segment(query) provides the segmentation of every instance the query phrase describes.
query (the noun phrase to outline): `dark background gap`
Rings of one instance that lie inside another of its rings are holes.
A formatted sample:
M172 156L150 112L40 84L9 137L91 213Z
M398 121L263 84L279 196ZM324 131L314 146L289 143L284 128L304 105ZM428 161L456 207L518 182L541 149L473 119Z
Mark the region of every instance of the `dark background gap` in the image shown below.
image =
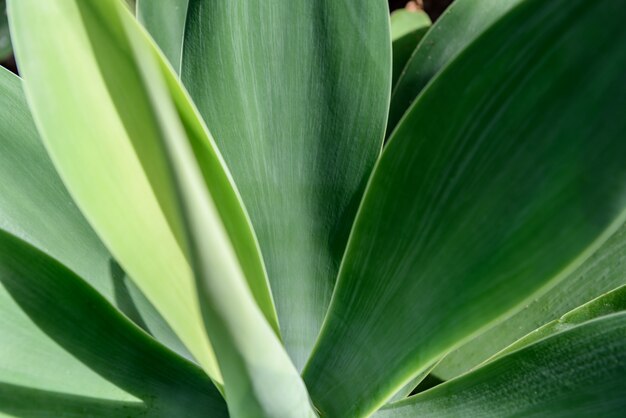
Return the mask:
M431 18L434 22L452 2L454 0L413 0L412 3L415 3L427 13L428 13ZM405 7L409 1L407 0L389 0L389 6L391 11L401 8Z

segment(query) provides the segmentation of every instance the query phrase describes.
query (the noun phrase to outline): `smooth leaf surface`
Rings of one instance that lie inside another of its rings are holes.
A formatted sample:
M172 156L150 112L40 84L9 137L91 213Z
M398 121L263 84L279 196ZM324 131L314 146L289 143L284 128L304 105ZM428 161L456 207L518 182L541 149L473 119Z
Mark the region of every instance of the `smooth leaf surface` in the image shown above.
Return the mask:
M0 179L0 228L42 250L59 261L85 279L89 284L127 316L166 345L185 356L189 355L171 329L138 289L131 282L86 222L63 185L52 164L38 135L22 91L22 84L19 77L0 67Z
M403 9L391 12L390 21L392 48L392 85L396 83L406 65L419 42L426 33L431 24L429 16L424 11L411 11Z
M368 175L381 149L390 91L391 54L387 3L383 0L369 1L367 7L348 0L294 1L287 0L208 2L204 0L190 0L184 43L182 77L225 158L248 210L261 247L279 317L283 340L291 357L299 368L304 364L316 337L330 299L349 230Z
M0 231L0 332L2 339L0 350L0 414L26 418L90 416L105 417L153 417L196 416L227 417L226 406L218 391L201 369L160 345L117 311L82 279L49 256L4 231Z
M411 56L403 70L402 74L394 86L392 93L387 128L387 136L389 136L410 106L430 80L435 76L460 53L483 33L491 25L510 10L523 0L456 0L444 12L425 35Z
M129 59L119 32L105 24L93 8L104 2L67 1L42 3L35 0L9 1L12 31L17 58L24 78L27 97L44 141L54 163L75 201L110 251L172 327L210 376L219 381L221 377L203 328L190 268L178 241L180 226L171 223L174 204L163 175L164 159L149 141L159 135L155 118L148 111L146 94L142 89L134 64ZM63 27L64 31L50 31L49 27Z
M147 42L136 30L132 17L119 7L121 19L129 38L153 107L164 132L162 145L170 163L172 179L179 197L189 247L207 332L214 344L218 362L224 378L226 399L232 416L258 418L314 417L306 389L297 371L277 336L258 307L247 283L229 234L213 196L219 198L221 194L213 191L213 185L203 174L173 100L170 96L165 78L158 64L158 57L146 46Z
M150 33L154 40L159 46L177 73L180 73L180 69L182 54L182 48L188 4L188 0L138 0L136 5L137 17L142 24Z
M606 417L622 417L626 404L626 399L623 395L626 391L626 312L596 319L557 334L497 360L477 370L382 410L376 414L376 418L451 417L501 417L520 416L527 417L552 416L575 417L597 416Z
M621 285L626 284L626 225L624 225L595 253L581 266L547 293L533 300L519 312L446 356L433 373L447 380L466 372L519 338L550 321L557 319L571 310Z
M592 4L582 1L546 1L526 0L484 34L440 74L421 95L390 140L370 180L352 232L329 312L304 377L315 405L324 416L366 416L436 359L501 319L572 272L622 225L626 216L626 143L623 139L626 123L620 113L626 104L626 43L625 10L618 0Z

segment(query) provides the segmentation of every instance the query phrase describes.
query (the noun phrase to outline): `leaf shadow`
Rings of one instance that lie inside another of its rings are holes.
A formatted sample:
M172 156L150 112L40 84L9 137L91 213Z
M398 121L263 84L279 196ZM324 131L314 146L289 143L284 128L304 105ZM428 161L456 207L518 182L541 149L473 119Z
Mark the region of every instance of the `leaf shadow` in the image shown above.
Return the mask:
M149 329L137 307L133 299L125 282L125 278L126 274L120 265L112 258L109 261L109 268L111 280L113 287L115 301L117 306L125 315L146 332L150 333Z
M12 415L36 418L50 417L79 418L87 416L95 418L116 416L121 417L145 417L148 411L145 405L139 402L133 402L115 401L53 392L4 383L0 383L0 412Z
M186 406L194 404L193 409L216 417L227 416L225 402L209 378L201 369L167 349L127 319L84 281L60 263L16 237L0 230L0 282L19 306L40 329L84 365L115 385L143 401L151 413L180 414L184 416L192 416Z

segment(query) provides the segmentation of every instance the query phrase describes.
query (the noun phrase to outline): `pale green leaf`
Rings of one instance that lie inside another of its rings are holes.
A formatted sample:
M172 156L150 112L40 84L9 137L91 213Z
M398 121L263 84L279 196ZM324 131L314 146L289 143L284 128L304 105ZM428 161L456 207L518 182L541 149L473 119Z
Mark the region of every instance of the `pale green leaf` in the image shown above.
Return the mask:
M375 416L379 418L452 417L579 417L623 417L626 404L626 312L598 318L554 335L513 353L465 375L379 411Z
M242 0L220 1L192 0L189 4L183 54L182 78L209 127L230 168L257 233L279 315L282 338L298 369L304 364L314 342L328 305L351 224L368 175L381 150L390 90L391 53L387 3L383 0L369 1L366 5L346 0L298 1L284 0L251 1Z
M218 362L224 378L226 399L232 416L258 418L314 417L306 389L296 369L289 358L279 339L259 308L248 286L223 218L224 214L217 209L216 200L221 198L221 190L209 179L204 177L174 103L170 96L165 78L158 64L157 56L147 46L146 39L138 33L131 17L121 9L120 16L129 38L145 84L149 92L153 109L163 129L163 152L169 156L172 180L176 186L186 227L186 236L189 246L207 331L214 344Z
M120 29L107 23L110 16L99 14L99 7L110 5L110 1L94 3L80 0L42 3L36 0L10 1L9 6L14 44L19 64L24 77L27 96L47 148L67 187L86 217L114 256L155 306L211 377L220 382L221 378L203 327L191 270L183 249L179 246L180 226L175 223L175 200L164 171L166 162L153 142L160 137L158 124L146 105L148 100ZM49 31L50 27L62 27L63 30Z
M0 67L0 179L0 229L5 231L41 249L81 276L96 290L130 318L166 345L185 356L189 355L178 339L154 308L128 278L89 226L70 197L54 169L39 138L24 98L20 78Z
M371 178L353 228L326 321L304 375L310 395L321 414L336 417L367 415L380 406L396 391L438 358L503 318L571 273L626 221L626 140L626 119L621 116L626 103L625 69L626 65L626 10L618 0L591 4L582 0L526 0L509 12L440 73L423 92L393 134Z

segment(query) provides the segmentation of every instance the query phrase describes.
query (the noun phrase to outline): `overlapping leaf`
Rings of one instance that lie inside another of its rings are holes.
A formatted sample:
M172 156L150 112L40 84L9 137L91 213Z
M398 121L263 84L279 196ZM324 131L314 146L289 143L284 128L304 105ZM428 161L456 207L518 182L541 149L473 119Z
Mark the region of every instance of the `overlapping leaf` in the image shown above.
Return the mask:
M392 83L395 84L406 65L419 42L426 33L431 24L429 16L424 11L411 11L402 9L394 11L391 15L390 20L392 47Z
M247 283L230 238L214 199L222 197L218 188L204 176L173 102L169 96L166 80L158 64L157 56L147 47L148 43L137 31L132 17L122 12L120 16L129 38L144 81L148 87L152 107L164 131L162 147L168 156L172 176L180 201L192 263L194 269L207 331L214 344L219 365L224 377L226 397L232 416L262 418L315 417L306 389L296 369L290 360L279 339L259 308Z
M145 97L132 64L125 55L119 35L103 24L91 10L92 2L74 1L46 3L44 7L37 1L9 1L10 17L18 61L25 80L25 85L31 108L47 148L62 178L81 210L112 253L211 376L220 379L214 358L202 327L190 269L177 240L180 226L170 224L174 204L162 174L164 162L154 147L142 140L159 136L153 116L146 111ZM63 31L48 31L53 26L64 27ZM104 64L115 61L115 66Z
M387 136L391 133L415 99L432 78L442 70L446 65L476 39L492 24L522 0L455 0L427 33L411 56L392 92L387 129Z
M0 228L42 250L59 261L82 277L96 290L130 318L169 347L186 356L187 352L166 323L138 289L128 279L79 212L55 171L38 136L23 95L21 81L7 70L0 68L0 93L2 100L0 107L0 209Z
M445 417L560 416L587 416L622 417L626 404L626 399L623 395L626 387L626 313L618 313L587 322L540 341L440 386L379 411L375 416L382 418Z
M583 323L603 316L626 311L626 286L622 286L595 299L569 312L558 319L550 322L519 339L486 361L489 362L525 347L543 339Z
M438 376L447 380L459 375L472 368L524 335L592 299L621 285L626 284L626 225L620 228L607 242L580 267L547 293L529 303L524 309L446 356L434 372Z
M9 3L19 62L25 77L28 96L48 149L68 188L90 222L119 262L165 318L209 374L219 382L221 377L203 327L191 270L188 261L176 198L168 172L166 157L159 144L164 133L149 105L150 101L136 64L131 58L130 47L111 1L94 3L79 0L41 5L22 0ZM162 68L188 138L218 199L219 209L253 294L272 325L277 325L263 266L250 225L229 177L202 124L170 69L163 63ZM46 29L58 24L65 29L51 33Z
M54 259L4 231L0 231L0 333L2 337L0 348L0 415L35 418L52 417L151 417L196 416L227 417L226 406L218 391L202 370L163 347L125 318L83 280Z
M321 413L338 417L370 414L393 393L442 355L572 272L623 224L626 213L626 144L623 140L626 120L619 115L626 103L626 34L624 9L618 0L592 4L582 1L527 1L522 2L462 53L425 90L394 133L370 181L353 229L327 319L304 375L310 394Z
M390 91L391 58L387 3L383 0L369 1L366 6L349 0L296 1L274 0L251 2L243 0L211 2L204 0L192 0L189 4L183 55L182 78L199 108L233 174L258 236L279 315L283 340L296 365L302 367L312 347L328 305L351 224L366 180L381 148Z

